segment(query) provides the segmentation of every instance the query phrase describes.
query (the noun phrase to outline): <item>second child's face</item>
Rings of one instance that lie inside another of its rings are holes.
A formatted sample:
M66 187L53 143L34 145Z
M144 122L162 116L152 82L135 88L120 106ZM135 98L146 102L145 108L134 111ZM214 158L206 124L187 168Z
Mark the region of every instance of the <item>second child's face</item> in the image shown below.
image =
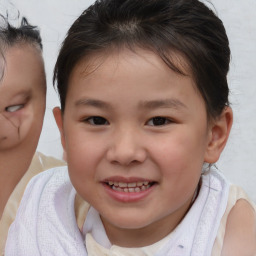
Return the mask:
M94 72L86 71L87 62L80 62L75 68L70 77L63 120L62 141L66 152L70 176L73 184L80 195L100 212L102 220L108 234L131 230L140 230L144 232L151 232L157 227L163 227L151 236L157 236L151 240L157 240L167 234L173 227L177 225L188 209L200 178L201 172L210 138L207 122L207 116L204 101L196 89L191 76L182 76L169 69L159 57L149 52L138 50L136 54L125 50L117 54L113 54L101 61L94 59L95 68Z
M21 146L23 150L30 148L36 149L42 126L45 108L46 89L44 67L41 54L37 48L29 44L22 44L18 45L15 45L7 49L5 53L5 63L4 74L0 84L0 152L16 149Z

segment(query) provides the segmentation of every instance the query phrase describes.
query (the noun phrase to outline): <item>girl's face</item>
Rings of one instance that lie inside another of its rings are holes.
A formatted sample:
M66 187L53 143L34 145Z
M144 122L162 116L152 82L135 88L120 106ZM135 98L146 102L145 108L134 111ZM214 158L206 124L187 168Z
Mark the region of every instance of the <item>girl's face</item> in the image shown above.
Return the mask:
M43 122L45 107L45 99L46 95L45 90L45 77L43 61L39 50L29 44L25 45L16 45L7 49L5 53L5 64L4 75L0 84L0 152L13 149L21 145L25 151L28 145L32 145L36 148Z
M60 128L62 136L62 142L67 155L67 160L71 181L80 195L95 208L99 211L108 236L112 242L125 246L139 246L157 241L170 232L180 221L188 209L200 178L203 163L207 160L209 145L212 138L212 132L208 125L205 105L190 76L182 76L169 69L159 57L149 52L138 50L136 54L126 50L116 54L112 54L101 62L95 58L89 63L96 67L93 71L86 69L88 62L80 62L73 71L69 81L65 111L62 118L59 110L55 110L55 117ZM133 230L139 237L134 236L139 244L132 244L119 242L128 234L133 234ZM147 238L144 242L143 233Z

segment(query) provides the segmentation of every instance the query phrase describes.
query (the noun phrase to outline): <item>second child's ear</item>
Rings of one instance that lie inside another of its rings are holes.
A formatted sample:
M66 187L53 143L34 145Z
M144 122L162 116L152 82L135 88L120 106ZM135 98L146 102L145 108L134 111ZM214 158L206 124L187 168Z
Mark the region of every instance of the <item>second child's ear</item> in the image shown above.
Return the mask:
M62 146L64 151L65 151L65 140L63 128L63 118L61 110L59 107L55 107L53 110L53 114L57 125L60 133ZM65 155L65 152L64 153Z
M204 157L205 162L209 163L213 163L217 162L227 142L229 136L233 121L233 113L231 108L230 107L226 107L221 114L221 115L211 122L209 130L209 139L206 152L205 153L205 159Z

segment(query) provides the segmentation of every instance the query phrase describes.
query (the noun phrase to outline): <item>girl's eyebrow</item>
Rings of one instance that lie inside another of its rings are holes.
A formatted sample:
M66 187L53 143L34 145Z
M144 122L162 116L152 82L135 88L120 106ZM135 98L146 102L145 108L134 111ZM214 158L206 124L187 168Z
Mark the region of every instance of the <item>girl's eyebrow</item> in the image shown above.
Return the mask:
M172 108L176 109L185 108L187 109L188 108L184 103L177 99L173 98L171 99L164 99L148 101L144 101L140 103L140 107L148 109L163 108Z
M173 109L187 108L187 106L179 100L177 99L159 99L161 100L157 100L143 101L139 103L139 107L142 108L148 109L163 108L175 108ZM112 108L111 105L106 102L99 100L87 98L83 99L81 99L75 102L75 106L90 106L103 109L110 109Z
M94 99L86 98L85 99L81 99L75 102L75 106L79 107L80 106L92 106L97 108L106 109L110 109L111 107L111 105L103 101Z

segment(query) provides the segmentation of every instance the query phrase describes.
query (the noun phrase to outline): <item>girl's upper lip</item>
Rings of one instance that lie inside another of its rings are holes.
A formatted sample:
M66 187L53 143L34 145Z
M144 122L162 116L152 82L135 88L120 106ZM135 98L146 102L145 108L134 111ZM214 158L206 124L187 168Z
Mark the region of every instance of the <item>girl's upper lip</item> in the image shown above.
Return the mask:
M136 177L130 177L116 176L113 176L106 178L101 182L105 183L110 181L117 182L131 183L134 182L146 182L146 181L150 182L154 182L154 180L148 178Z

